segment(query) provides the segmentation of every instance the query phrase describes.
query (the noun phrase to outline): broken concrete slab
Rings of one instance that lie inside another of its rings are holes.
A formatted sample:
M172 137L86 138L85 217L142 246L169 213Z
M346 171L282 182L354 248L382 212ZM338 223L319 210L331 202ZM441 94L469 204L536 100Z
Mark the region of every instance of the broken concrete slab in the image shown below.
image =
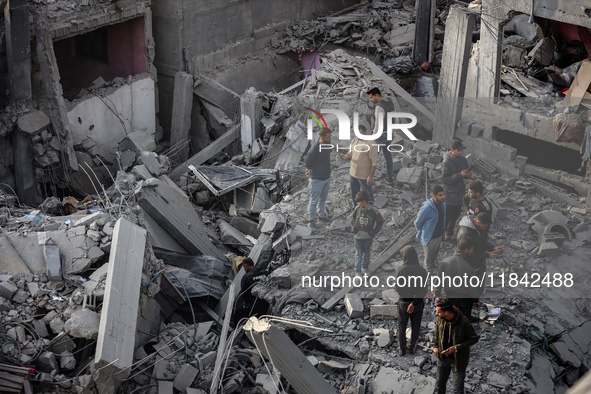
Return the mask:
M14 284L8 280L4 280L6 281L0 282L0 297L2 297L8 300L11 300L14 294L18 291L18 287Z
M392 392L397 393L431 394L434 392L435 386L435 378L424 376L419 374L396 370L393 368L382 367L373 380L371 385L374 393Z
M19 116L17 121L17 125L20 131L24 132L30 135L36 134L47 128L50 124L50 120L48 116L42 111L33 111L26 114Z
M176 161L186 161L189 148L188 140L191 127L191 113L193 105L193 76L182 71L178 71L175 75L174 80L174 93L173 97L170 136L170 143L171 147L177 147L178 156L171 158Z
M487 376L487 383L492 386L495 387L502 389L507 389L512 383L512 379L507 376L499 374L493 371L491 371Z
M224 254L217 248L213 244L209 239L204 226L199 216L191 204L180 191L170 187L164 179L169 178L164 176L156 180L149 185L144 185L141 189L136 192L140 206L153 218L190 253L197 255L201 254L213 256L223 260L225 259Z
M266 321L252 317L243 328L250 340L257 344L257 349L268 359L273 360L273 364L279 371L291 384L297 392L315 394L334 394L336 393L331 386L315 368L301 351L282 330Z
M231 225L243 233L251 236L255 238L259 238L260 232L257 227L258 227L258 223L251 219L245 217L235 216L230 221L230 225Z
M111 390L117 387L119 381L125 377L126 373L118 373L128 369L133 364L133 359L141 282L147 233L144 229L124 219L118 219L115 226L104 297L94 361L96 367L101 368L95 379L97 386ZM116 378L112 375L117 372Z

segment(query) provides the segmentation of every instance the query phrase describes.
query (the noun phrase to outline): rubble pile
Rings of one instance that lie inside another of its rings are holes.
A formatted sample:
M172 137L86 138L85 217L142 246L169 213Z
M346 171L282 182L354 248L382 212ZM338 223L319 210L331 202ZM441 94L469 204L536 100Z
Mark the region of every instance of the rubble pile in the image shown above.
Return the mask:
M307 51L320 51L332 44L350 50L354 53L372 55L377 64L383 65L386 72L394 74L407 74L416 69L412 59L413 43L415 39L415 1L391 0L387 2L375 2L363 3L344 14L340 13L308 21L297 21L285 29L285 39L272 41L272 46L278 48L286 48L299 53ZM448 13L449 3L445 1L438 1L435 16L432 67L438 70L441 64L441 58L445 20Z

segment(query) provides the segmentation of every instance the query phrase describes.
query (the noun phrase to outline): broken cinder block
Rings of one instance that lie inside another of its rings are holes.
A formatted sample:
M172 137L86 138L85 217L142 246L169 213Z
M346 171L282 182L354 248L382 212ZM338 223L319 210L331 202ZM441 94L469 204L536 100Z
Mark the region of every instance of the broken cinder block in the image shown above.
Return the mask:
M386 304L388 305L372 305L370 308L370 318L372 319L376 318L383 319L398 319L398 305L392 305Z
M364 306L362 301L359 295L352 293L348 293L345 297L344 301L347 312L350 318L355 318L363 316Z

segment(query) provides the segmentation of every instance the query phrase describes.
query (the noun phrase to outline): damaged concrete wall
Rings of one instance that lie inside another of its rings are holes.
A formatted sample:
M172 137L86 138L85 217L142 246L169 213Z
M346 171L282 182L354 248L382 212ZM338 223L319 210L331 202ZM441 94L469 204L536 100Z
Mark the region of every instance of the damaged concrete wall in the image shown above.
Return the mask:
M141 130L154 134L156 129L155 118L155 84L151 77L144 74L136 79L130 84L126 84L106 94L104 98L96 95L76 102L73 108L68 111L68 118L70 122L75 146L79 146L86 150L92 155L98 155L112 164L117 162L115 154L119 144L126 136L134 131Z
M159 98L161 123L165 129L169 129L172 110L172 98L165 92L172 92L175 72L180 71L194 73L203 68L225 62L256 50L260 50L269 45L273 36L281 37L290 20L309 19L332 10L339 10L357 3L351 0L333 0L317 1L303 0L288 2L282 2L262 0L252 0L232 2L183 2L168 0L155 0L151 7L153 14L154 36L156 43L156 51L155 65L158 70L158 87L162 93Z

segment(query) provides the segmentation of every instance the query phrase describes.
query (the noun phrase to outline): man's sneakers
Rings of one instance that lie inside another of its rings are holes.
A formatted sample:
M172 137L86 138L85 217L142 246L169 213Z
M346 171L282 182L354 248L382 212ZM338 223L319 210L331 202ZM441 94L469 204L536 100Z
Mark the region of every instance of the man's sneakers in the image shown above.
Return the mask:
M321 222L327 223L331 223L332 221L328 217L324 216L320 216L318 217Z
M361 268L361 272L364 274L368 273L367 272L367 268Z
M407 352L411 355L414 355L415 353L415 348L410 346L411 345L407 345L406 348Z
M308 226L311 230L316 230L317 228L316 221L309 221Z
M404 349L398 348L397 352L399 356L405 356L406 354L406 349Z

